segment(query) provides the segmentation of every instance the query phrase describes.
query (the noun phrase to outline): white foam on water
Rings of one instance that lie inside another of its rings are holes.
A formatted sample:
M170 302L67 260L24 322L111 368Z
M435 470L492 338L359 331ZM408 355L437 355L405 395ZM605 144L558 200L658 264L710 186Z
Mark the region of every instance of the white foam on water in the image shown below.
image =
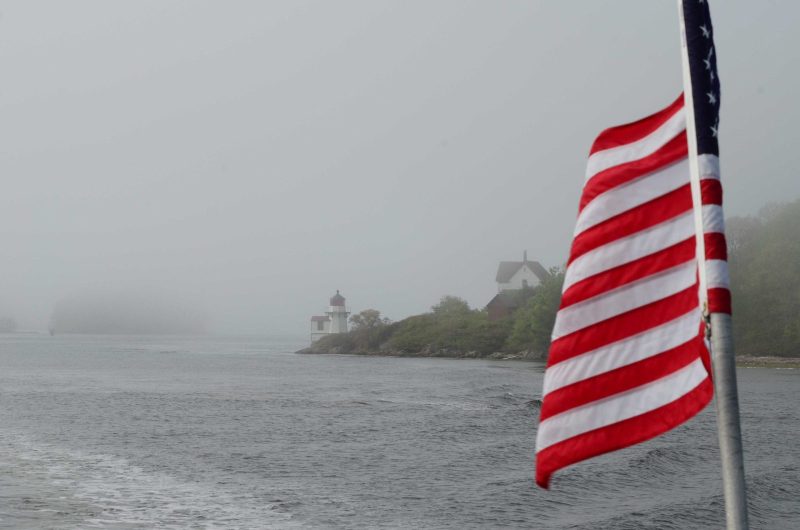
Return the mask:
M58 528L149 529L245 529L296 528L303 527L300 523L291 519L291 514L275 511L275 505L267 503L245 492L234 493L207 483L182 481L165 474L145 470L122 458L101 454L88 454L32 441L24 436L11 436L3 432L0 436L0 460L6 465L13 463L35 482L45 480L48 487L43 489L41 503L51 503L58 508L43 507L37 511L64 511L69 502L63 495L58 499L48 498L53 488L70 496L76 509L70 520L77 516L84 519L74 526L59 525Z

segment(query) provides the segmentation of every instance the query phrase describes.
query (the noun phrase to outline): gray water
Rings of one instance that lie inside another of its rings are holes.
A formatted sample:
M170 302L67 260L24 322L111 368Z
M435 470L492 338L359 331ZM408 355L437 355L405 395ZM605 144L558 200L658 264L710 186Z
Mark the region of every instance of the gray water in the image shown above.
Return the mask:
M172 338L0 335L0 527L17 529L286 528L659 528L722 528L723 512L713 408L664 437L572 467L556 476L551 492L535 488L532 478L537 409L529 403L541 390L543 366L532 363L466 360L306 356L289 353L303 345L299 341L251 338ZM754 528L800 528L800 414L798 410L800 371L750 368L739 371L752 523Z

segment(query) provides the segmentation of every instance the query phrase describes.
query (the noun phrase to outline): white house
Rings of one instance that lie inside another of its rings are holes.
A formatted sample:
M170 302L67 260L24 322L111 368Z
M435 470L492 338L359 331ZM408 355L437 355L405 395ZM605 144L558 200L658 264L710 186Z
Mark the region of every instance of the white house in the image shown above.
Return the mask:
M348 331L347 324L349 313L346 308L345 303L346 299L337 290L336 294L330 298L329 307L324 316L312 316L310 320L311 327L310 332L312 342L314 342L323 336L331 334L344 333Z
M496 281L498 286L498 293L509 291L518 290L539 285L543 280L549 276L548 272L539 262L527 260L527 253L525 250L522 261L504 261L499 264L496 277Z

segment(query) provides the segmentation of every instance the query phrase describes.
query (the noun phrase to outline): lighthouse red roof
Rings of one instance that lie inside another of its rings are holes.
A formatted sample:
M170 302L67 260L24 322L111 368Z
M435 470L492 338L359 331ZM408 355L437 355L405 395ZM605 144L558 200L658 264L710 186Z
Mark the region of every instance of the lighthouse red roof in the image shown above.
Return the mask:
M330 298L330 306L338 306L342 307L345 306L345 299L344 297L340 295L339 290L337 290L335 295L334 296Z

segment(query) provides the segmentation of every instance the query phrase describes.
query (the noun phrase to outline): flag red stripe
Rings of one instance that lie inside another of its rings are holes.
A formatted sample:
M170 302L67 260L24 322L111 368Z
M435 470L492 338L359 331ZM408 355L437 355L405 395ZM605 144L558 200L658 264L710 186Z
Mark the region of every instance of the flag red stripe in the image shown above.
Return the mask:
M712 259L727 260L727 244L724 234L717 232L704 233L705 249L705 253L706 259Z
M600 133L591 147L590 155L606 149L618 147L627 144L640 140L655 131L684 106L684 99L682 93L671 105L655 114L639 120L626 124L609 128Z
M569 287L562 295L560 310L562 309L645 277L672 268L695 258L696 243L694 238L689 238L677 244L652 254L587 278Z
M695 285L673 295L587 327L553 341L548 358L548 366L612 343L667 322L687 313L698 306L698 289Z
M710 288L708 291L708 304L709 312L713 312L731 314L732 312L731 294L729 290L724 288Z
M645 359L561 388L548 394L541 408L540 421L573 408L629 390L661 378L684 367L698 358L698 352L702 346L703 337L699 335L690 341L669 350L654 355Z
M700 181L701 187L701 192L702 204L711 204L722 205L722 189L721 182L716 179L703 179Z
M713 387L710 379L706 378L696 388L675 401L641 415L573 437L551 446L537 453L536 462L536 481L539 486L547 489L552 472L577 462L648 440L679 425L694 416L710 402L713 392Z
M638 160L612 167L600 172L587 182L581 197L579 209L580 211L597 196L620 185L654 172L684 158L688 155L688 150L685 133L675 137L652 154Z

